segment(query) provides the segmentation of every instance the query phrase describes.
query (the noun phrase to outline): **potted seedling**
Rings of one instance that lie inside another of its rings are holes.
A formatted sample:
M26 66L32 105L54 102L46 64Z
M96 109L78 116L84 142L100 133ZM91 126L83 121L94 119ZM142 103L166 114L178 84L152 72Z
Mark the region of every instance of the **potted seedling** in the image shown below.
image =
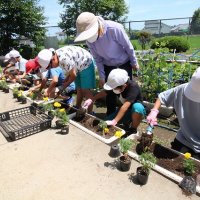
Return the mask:
M56 127L61 129L61 133L64 134L68 134L69 130L69 118L64 108L60 109L56 109L55 114L55 116L59 119L54 123L56 123Z
M196 186L197 184L195 180L192 176L195 172L196 168L196 166L194 161L191 157L191 154L190 153L186 153L184 154L183 165L184 171L186 176L183 179L180 183L179 185L183 190L184 191L188 193L189 192L191 194L195 194L196 192Z
M131 163L131 159L128 154L128 152L132 147L134 143L133 140L131 140L126 138L124 139L124 138L119 140L121 141L119 142L120 146L120 151L121 151L123 155L119 158L121 170L124 171L128 171L130 169Z
M14 87L12 90L13 94L13 98L17 98L18 94L19 91L17 87Z
M109 129L106 122L105 121L101 120L98 125L98 126L102 132L102 134L105 138L105 135L109 133Z
M147 183L149 174L150 174L151 169L155 166L156 162L156 157L153 155L154 154L148 151L145 151L147 152L143 152L140 156L139 154L139 161L142 166L138 167L137 170L137 178L138 182L142 185L145 185Z
M26 97L22 95L21 98L21 100L22 104L26 104L27 102L27 101Z
M17 99L20 103L22 100L22 91L20 90L17 95Z
M48 112L48 116L52 119L53 119L55 114L54 113L54 106L50 103L45 103L43 104L42 104L44 111ZM43 100L48 101L48 98L46 97L44 98L43 99Z
M3 92L8 93L9 93L9 86L7 84L7 83L4 85Z

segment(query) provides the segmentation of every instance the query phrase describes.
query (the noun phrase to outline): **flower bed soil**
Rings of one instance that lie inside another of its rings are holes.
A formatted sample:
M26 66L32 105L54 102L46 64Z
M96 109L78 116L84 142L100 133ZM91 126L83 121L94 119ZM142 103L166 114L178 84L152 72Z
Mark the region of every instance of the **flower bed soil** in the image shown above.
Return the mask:
M116 131L119 131L119 128L111 126L107 128L109 128L109 132L103 135L103 131L101 129L98 125L100 123L100 119L93 117L89 115L86 115L80 118L77 118L76 116L71 120L73 120L77 122L81 125L88 129L105 138L105 139L109 139L109 138L113 137Z
M169 148L168 148L156 143L152 143L149 149L154 155L157 159L157 165L183 178L183 177L187 175L184 170L183 165L184 156L181 154L177 153ZM197 175L200 174L200 161L196 161L194 158L194 161L196 166L196 170L194 174L192 175L196 180ZM139 154L141 153L140 150L139 144L137 144L136 147L133 147L132 151L135 152Z

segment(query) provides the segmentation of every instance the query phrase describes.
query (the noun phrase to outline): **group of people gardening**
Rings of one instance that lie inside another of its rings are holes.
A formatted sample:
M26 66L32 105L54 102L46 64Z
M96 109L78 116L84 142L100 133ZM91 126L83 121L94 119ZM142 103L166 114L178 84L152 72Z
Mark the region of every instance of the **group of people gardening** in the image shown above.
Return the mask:
M28 61L22 58L18 51L12 50L5 56L7 65L4 71L5 76L14 82L29 83L29 77L33 77L34 86L29 89L33 91L36 90L41 91L45 88L44 96L54 98L59 95L68 94L72 91L76 90L77 94L76 99L76 107L88 109L88 113L93 113L93 103L100 98L106 97L106 105L107 109L106 116L106 122L108 126L114 126L122 123L128 127L127 134L136 134L138 126L146 115L146 111L143 105L141 92L139 86L133 78L133 70L139 70L139 66L135 54L134 49L122 25L113 21L105 20L101 17L89 12L83 12L78 17L76 22L77 35L74 42L86 41L89 51L77 46L65 46L56 50L52 49L44 49L39 52L36 58ZM161 104L173 107L176 113L180 127L172 144L172 148L183 153L190 152L194 158L200 159L200 125L198 117L200 113L200 68L197 68L189 82L160 93L153 107L147 117L147 122L152 126L157 125L157 117ZM93 96L91 90L96 88L95 67L97 67L99 78L99 87L102 91ZM46 87L47 79L51 79L50 84ZM117 107L117 100L121 101L121 106Z

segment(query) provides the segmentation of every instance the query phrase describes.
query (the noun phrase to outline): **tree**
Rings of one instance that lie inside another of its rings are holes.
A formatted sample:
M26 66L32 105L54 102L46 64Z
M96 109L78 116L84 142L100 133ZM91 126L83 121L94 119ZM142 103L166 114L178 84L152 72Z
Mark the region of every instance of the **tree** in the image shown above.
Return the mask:
M19 42L21 38L28 38L30 41L31 39L36 46L36 47L41 44L45 35L45 30L44 25L46 24L45 19L43 15L43 8L37 5L38 4L38 0L1 0L0 3L0 14L1 12L0 19L0 53L3 54L7 53L11 48L18 48L19 46Z
M200 8L198 8L194 13L192 18L191 25L191 33L194 34L199 34L200 32Z
M76 20L80 13L85 12L91 12L95 14L95 15L99 15L106 19L110 19L110 20L122 22L125 18L124 15L128 13L128 9L126 5L124 0L59 0L59 4L63 5L65 9L64 13L61 14L62 23L61 21L59 24L60 28L68 35L73 35L76 33L76 29L75 24L76 24Z

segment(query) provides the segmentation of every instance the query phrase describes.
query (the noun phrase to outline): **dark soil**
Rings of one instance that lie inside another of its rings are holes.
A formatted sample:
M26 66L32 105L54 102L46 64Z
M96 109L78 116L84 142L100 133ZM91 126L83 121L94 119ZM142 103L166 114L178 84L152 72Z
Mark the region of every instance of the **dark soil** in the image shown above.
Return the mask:
M86 116L78 117L74 117L73 120L77 122L84 127L90 130L103 137L107 139L112 138L110 137L114 136L115 132L119 130L121 129L118 129L112 126L108 127L109 128L109 132L104 134L103 136L103 130L97 125L100 123L100 119L93 117L89 115L84 115Z
M157 159L157 163L156 164L178 175L182 177L186 176L187 175L184 170L183 166L183 162L184 156L182 155L177 154L169 149L170 148L163 147L162 145L154 143L153 142L149 148L149 149L154 155ZM196 166L196 172L192 175L196 180L197 175L200 174L200 162L196 161L194 161ZM134 152L135 150L138 154L137 144L136 149L133 149Z

